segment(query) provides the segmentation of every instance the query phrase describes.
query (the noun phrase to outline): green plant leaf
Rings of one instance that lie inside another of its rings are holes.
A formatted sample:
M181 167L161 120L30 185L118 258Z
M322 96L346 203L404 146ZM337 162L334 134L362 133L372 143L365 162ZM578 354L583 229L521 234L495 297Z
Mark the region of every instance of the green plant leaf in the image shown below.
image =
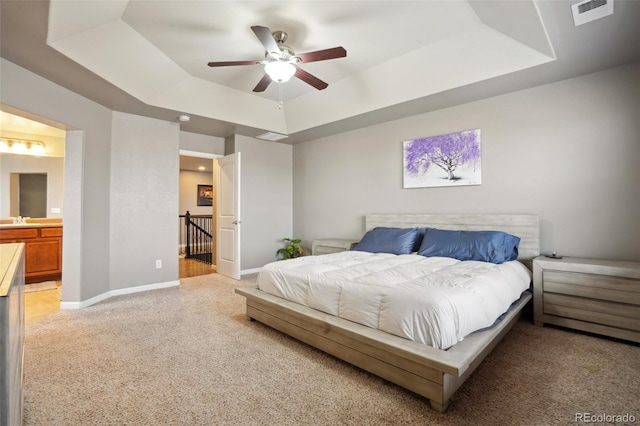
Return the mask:
M281 240L286 243L285 247L278 249L275 256L282 255L284 259L293 258L307 255L307 251L300 244L302 240L286 237Z

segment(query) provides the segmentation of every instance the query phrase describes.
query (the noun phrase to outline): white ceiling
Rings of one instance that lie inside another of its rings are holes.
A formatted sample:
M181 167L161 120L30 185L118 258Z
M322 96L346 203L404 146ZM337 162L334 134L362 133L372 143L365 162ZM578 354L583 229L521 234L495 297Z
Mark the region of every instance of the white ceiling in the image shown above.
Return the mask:
M245 92L251 90L263 74L262 66L237 67L214 70L204 65L211 60L264 60L264 49L250 29L252 25L267 25L273 30L285 30L289 36L286 44L298 53L313 51L348 44L348 59L313 63L303 67L324 79L334 82L425 46L455 35L460 31L479 24L479 19L466 2L338 2L334 1L316 2L198 2L185 7L183 3L170 1L152 5L148 2L130 2L120 18L190 75ZM286 84L285 99L292 99L315 90L295 78L292 84ZM277 88L274 84L263 97L277 100Z
M192 121L180 125L184 130L224 137L236 133L254 136L266 130L290 135L289 142L294 143L380 122L567 78L640 60L640 1L616 0L614 15L576 28L573 24L570 5L576 1L561 0L473 1L452 0L410 1L163 1L135 0L88 1L56 0L1 3L1 56L115 110L173 120L182 112L192 115ZM348 50L347 58L300 65L330 85L321 92L296 79L284 85L284 109L278 109L278 85L273 83L262 95L251 91L263 74L260 66L212 68L205 65L209 61L262 59L265 51L250 29L253 24L289 32L287 44L299 53L340 46Z
M28 135L25 139L29 139L35 136L41 136L65 139L65 131L58 128L52 127L40 122L31 120L27 118L9 113L5 111L0 111L0 132L4 133L8 131L11 132ZM18 138L20 136L12 136Z
M469 3L465 1L358 1L254 2L116 1L93 1L51 0L47 44L143 102L160 107L181 110L285 134L294 133L403 102L552 61L554 57L536 7L532 0L521 0L499 10L486 2ZM209 60L261 60L265 51L249 27L258 24L289 33L294 49L303 52L344 45L348 53L347 58L299 65L330 83L330 87L320 92L297 79L282 85L272 83L262 95L250 91L264 74L261 65L211 69L206 65ZM479 17L492 14L491 25L485 25ZM520 25L510 27L506 24L516 17ZM278 100L287 100L283 109Z

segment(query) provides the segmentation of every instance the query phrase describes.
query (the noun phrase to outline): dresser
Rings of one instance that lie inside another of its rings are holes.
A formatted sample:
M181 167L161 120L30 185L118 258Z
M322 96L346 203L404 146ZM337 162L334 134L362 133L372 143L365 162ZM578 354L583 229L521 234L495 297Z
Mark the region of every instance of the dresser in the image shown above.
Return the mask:
M326 239L318 239L312 240L312 255L317 255L333 253L349 250L357 244L359 240L347 239L342 239L328 238Z
M23 406L23 356L24 334L24 244L0 244L0 426L13 426L22 424Z
M533 260L534 314L535 325L552 324L640 343L640 262L628 262L592 259L572 258L555 259L542 256Z

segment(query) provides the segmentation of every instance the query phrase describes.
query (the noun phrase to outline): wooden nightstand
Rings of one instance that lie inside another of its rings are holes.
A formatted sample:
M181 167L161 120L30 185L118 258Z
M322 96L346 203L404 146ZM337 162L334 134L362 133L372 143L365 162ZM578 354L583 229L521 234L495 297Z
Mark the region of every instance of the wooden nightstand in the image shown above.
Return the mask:
M537 326L548 323L636 342L640 342L640 262L628 262L574 258L553 259L541 256L533 260L534 314L534 321Z
M312 241L312 255L317 255L333 253L349 250L358 243L358 240L346 239L316 239Z

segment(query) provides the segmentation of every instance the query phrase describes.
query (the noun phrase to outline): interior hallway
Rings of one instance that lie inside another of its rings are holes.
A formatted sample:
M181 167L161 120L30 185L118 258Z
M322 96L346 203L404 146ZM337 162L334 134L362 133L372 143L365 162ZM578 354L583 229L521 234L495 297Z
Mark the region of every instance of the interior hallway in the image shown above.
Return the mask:
M25 293L25 323L29 324L43 318L60 310L60 296L62 281L56 281L57 289L32 292ZM191 259L179 258L179 279L215 273L215 266L208 265Z

